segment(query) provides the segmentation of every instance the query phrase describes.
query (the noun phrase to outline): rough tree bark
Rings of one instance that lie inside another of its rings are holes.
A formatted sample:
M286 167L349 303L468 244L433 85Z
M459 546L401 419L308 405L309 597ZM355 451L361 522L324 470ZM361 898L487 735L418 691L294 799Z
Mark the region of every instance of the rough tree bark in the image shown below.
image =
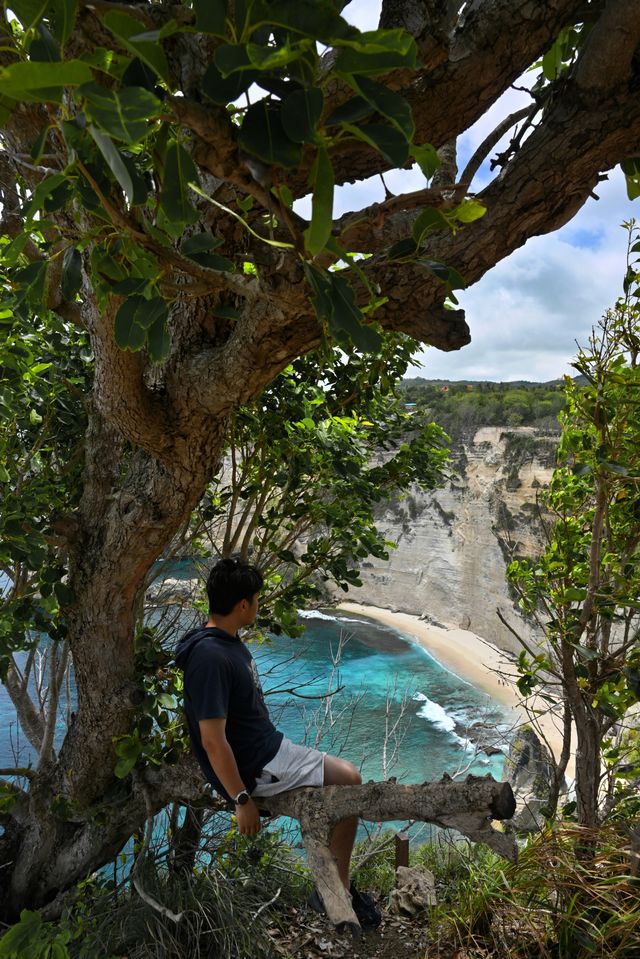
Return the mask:
M66 611L79 700L74 718L58 753L39 765L16 795L13 810L2 814L0 898L9 917L25 906L39 907L114 855L146 815L140 785L131 781L128 794L110 807L108 795L114 784L114 738L130 731L141 694L134 677L134 627L142 604L145 575L187 519L218 466L229 412L256 395L290 360L320 344L321 336L297 253L259 245L224 209L204 204L199 227L225 238L225 254L259 264L259 276L211 272L142 234L130 211L104 199L115 232L136 235L162 262L165 282L180 290L170 316L172 344L167 360L155 367L140 353L121 353L115 342L112 318L120 299L103 309L86 279L80 302L67 303L50 275L48 305L88 329L95 358L95 382L89 398L82 501L68 525L69 585L76 598ZM637 151L640 140L640 73L635 52L640 36L638 5L621 0L476 0L461 2L390 0L382 5L385 26L404 25L415 34L423 66L409 77L401 71L386 79L411 102L419 137L439 148L456 140L551 44L562 28L588 16L594 26L572 69L553 85L531 135L505 160L500 175L480 194L487 216L455 234L433 234L427 256L453 266L472 284L531 236L555 230L575 214L610 167ZM445 291L440 282L417 265L385 259L388 246L408 234L422 208L446 204L445 183L439 196L427 190L379 203L335 221L334 235L374 254L363 269L388 299L375 315L384 329L404 332L444 350L461 349L470 339L463 312L444 309ZM202 103L198 93L212 45L196 33L170 35L163 43L175 88L185 93L164 101L171 118L183 130L207 193L229 209L250 194L261 211L271 209L265 191L251 177L238 152L237 130L225 109ZM14 112L2 129L4 231L14 237L21 224L15 184L34 189L43 173L27 159L37 135L51 121L51 107L27 102ZM114 42L102 19L123 4L83 2L64 54L76 57ZM360 142L350 141L332 155L337 183L351 182L386 171L388 162ZM136 15L151 27L193 15L177 3L135 4ZM57 232L73 243L88 232L91 212L51 214ZM179 796L180 770L166 768L154 777L155 808ZM61 137L48 141L47 168L63 170L68 160ZM309 162L285 178L295 197L307 193ZM14 62L10 26L5 19L0 66ZM239 314L234 322L213 315L216 305L231 301ZM336 105L350 95L338 81L331 92ZM41 741L37 722L29 721L35 747ZM301 231L307 225L292 213L293 226ZM60 796L74 812L60 813ZM108 811L106 827L98 816Z
M329 851L328 844L332 829L341 819L354 814L365 820L379 822L397 819L409 819L426 822L453 829L475 842L483 842L501 855L513 861L517 861L517 846L514 836L493 829L490 821L510 819L517 808L509 782L498 783L489 775L483 778L470 776L464 782L458 783L445 776L441 782L407 786L389 782L370 783L359 786L333 786L320 789L301 789L268 798L264 803L271 814L291 816L299 821L310 869L331 921L336 925L346 924L354 933L359 933L359 924L351 905L350 898L340 881L336 864Z

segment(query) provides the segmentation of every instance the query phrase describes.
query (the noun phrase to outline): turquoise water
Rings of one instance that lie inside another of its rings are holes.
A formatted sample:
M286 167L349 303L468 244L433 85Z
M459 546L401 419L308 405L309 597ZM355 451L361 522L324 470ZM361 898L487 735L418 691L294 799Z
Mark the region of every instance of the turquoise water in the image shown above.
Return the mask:
M478 752L478 731L472 728L476 722L498 727L494 743L505 744L508 719L503 707L438 664L423 648L406 636L380 623L339 613L317 613L304 618L308 628L302 638L276 637L268 644L253 647L270 710L279 728L296 741L302 741L350 759L361 769L365 780L394 776L401 782L414 783L439 779L445 771L452 775L462 770L501 777L504 756ZM0 686L0 766L29 762L29 747L19 733L12 704L4 688ZM328 701L325 697L330 681L337 691Z
M497 728L490 741L506 747L508 717L502 706L440 665L415 640L376 621L341 613L323 613L306 616L307 630L301 638L276 637L270 645L253 649L269 706L278 726L290 737L347 757L361 768L364 780L395 776L400 782L415 783L439 779L445 771L451 775L462 770L501 777L504 755L489 756L480 750L477 742L487 731L472 727L479 722ZM331 699L330 711L325 700L298 699L292 692L278 692L279 686L300 684L303 696L323 696L331 678L334 688L343 687ZM336 667L331 666L340 651Z

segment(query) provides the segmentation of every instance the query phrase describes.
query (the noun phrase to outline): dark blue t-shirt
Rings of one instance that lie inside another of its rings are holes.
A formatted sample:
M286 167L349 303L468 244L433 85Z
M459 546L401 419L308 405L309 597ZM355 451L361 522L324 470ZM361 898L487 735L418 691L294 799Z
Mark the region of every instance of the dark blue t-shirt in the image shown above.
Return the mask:
M276 730L269 717L253 657L240 639L214 627L206 627L189 631L179 643L176 652L176 662L184 671L184 703L193 750L205 776L223 796L230 798L213 771L200 737L199 720L226 718L226 736L237 763L240 775L250 793L255 787L255 780L263 768L275 756L284 735Z

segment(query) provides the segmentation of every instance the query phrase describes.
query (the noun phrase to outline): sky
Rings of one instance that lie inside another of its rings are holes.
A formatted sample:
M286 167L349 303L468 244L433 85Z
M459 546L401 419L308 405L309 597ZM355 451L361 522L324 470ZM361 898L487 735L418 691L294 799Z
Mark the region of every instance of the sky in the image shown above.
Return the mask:
M624 177L618 168L596 190L599 200L589 199L572 221L555 233L530 239L525 246L497 265L476 284L456 294L470 327L472 343L458 352L444 353L433 348L424 349L420 358L423 367L410 369L407 375L429 378L547 381L573 372L570 365L580 343L585 346L592 328L622 292L622 279L625 271L627 235L621 224L635 217L640 218L640 199L632 203L627 197ZM530 102L527 94L511 90L458 140L459 168L505 115ZM379 179L338 191L335 213L383 199L382 186ZM371 0L352 0L342 14L363 30L376 28L380 4ZM393 194L423 188L424 178L414 171L395 171L384 178ZM472 191L480 191L493 176L486 163L472 184ZM502 149L499 143L489 156Z

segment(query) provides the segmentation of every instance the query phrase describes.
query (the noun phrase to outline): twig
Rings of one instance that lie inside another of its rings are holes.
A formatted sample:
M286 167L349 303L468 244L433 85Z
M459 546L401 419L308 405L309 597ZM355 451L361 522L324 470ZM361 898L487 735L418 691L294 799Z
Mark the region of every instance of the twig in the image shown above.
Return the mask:
M251 922L253 923L263 911L274 903L279 897L281 893L281 887L279 887L272 899L260 906L256 912L252 915Z
M18 776L33 779L36 775L36 771L29 767L7 767L3 768L0 768L0 776Z
M143 843L137 856L130 874L130 879L136 891L142 900L153 909L160 914L176 923L181 921L184 913L174 913L155 899L145 891L138 877L138 873L143 863L149 848L153 832L154 814L147 785L139 782L143 795L147 812L147 818Z

